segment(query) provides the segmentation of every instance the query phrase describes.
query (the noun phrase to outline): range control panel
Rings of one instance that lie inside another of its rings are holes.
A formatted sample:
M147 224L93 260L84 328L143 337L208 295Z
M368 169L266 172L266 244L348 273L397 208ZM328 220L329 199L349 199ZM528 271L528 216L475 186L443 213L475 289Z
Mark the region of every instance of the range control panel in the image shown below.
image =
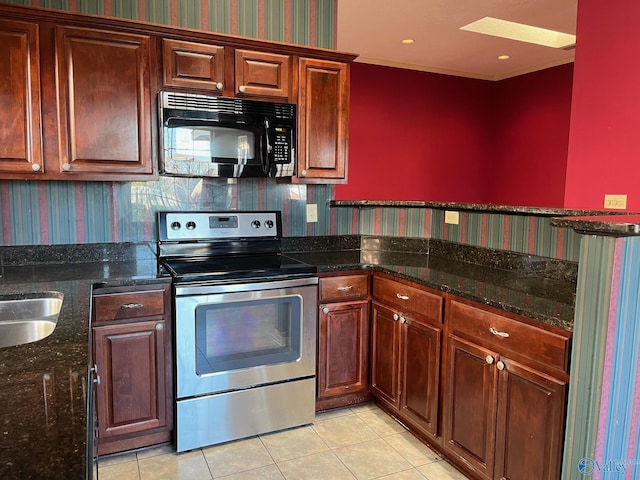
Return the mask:
M202 241L232 238L279 238L281 234L281 213L277 211L271 211L259 212L158 212L159 241Z

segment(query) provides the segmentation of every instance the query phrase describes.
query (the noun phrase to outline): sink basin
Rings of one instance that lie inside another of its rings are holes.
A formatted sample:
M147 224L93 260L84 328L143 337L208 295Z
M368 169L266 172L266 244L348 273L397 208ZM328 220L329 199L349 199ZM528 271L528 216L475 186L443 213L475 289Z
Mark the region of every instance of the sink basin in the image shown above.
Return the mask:
M41 292L26 294L0 296L0 347L14 346L37 341L49 336L55 329L62 304L64 295L59 292Z

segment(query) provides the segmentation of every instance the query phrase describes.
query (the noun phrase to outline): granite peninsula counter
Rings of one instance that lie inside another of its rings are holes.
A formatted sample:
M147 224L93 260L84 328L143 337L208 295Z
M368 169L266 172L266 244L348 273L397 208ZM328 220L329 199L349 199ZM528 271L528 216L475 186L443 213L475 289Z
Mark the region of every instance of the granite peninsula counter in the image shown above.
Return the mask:
M0 478L5 480L46 479L72 480L85 478L87 460L86 398L89 387L87 383L90 350L89 339L91 291L94 284L118 284L158 282L155 257L149 244L103 244L103 245L31 247L0 247L1 270L0 295L19 294L48 291L61 292L64 296L61 310L55 330L51 335L39 341L18 346L0 348L0 406L2 427L0 439Z

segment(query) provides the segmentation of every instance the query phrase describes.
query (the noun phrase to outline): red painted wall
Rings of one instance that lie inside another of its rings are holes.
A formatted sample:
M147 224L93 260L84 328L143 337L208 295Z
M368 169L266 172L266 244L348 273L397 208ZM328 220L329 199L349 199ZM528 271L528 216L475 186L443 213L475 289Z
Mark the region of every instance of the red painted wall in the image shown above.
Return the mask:
M640 16L640 2L624 2L614 8L608 2L580 2L578 10L577 41L565 195L565 206L569 208L603 208L604 194L628 194L627 210L640 211L640 101L640 57L637 50L640 39L640 30L637 26L637 20Z
M351 71L351 94L349 148L349 184L336 186L335 198L343 200L421 200L487 203L486 176L492 173L486 168L488 163L489 129L488 119L490 106L489 95L492 82L358 63L353 63Z
M567 64L499 81L494 84L494 100L492 141L492 174L489 178L490 192L490 202L495 204L559 207L563 206L570 122L573 64Z
M349 157L349 184L336 186L336 200L421 200L561 207L563 203L568 142L573 65L566 65L498 82L493 82L386 67L354 63L351 72L351 111Z

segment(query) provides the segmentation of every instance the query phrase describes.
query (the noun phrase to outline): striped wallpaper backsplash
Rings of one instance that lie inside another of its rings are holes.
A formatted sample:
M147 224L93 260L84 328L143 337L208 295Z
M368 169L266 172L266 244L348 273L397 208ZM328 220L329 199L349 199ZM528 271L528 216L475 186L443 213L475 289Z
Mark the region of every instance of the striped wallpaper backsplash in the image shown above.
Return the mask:
M408 237L420 237L444 240L481 247L504 250L577 262L579 258L580 246L580 235L572 230L552 227L549 223L549 217L529 215L512 215L477 212L460 212L460 221L458 225L444 224L444 210L421 208L363 207L337 207L330 210L331 223L330 232L337 234L385 235Z

